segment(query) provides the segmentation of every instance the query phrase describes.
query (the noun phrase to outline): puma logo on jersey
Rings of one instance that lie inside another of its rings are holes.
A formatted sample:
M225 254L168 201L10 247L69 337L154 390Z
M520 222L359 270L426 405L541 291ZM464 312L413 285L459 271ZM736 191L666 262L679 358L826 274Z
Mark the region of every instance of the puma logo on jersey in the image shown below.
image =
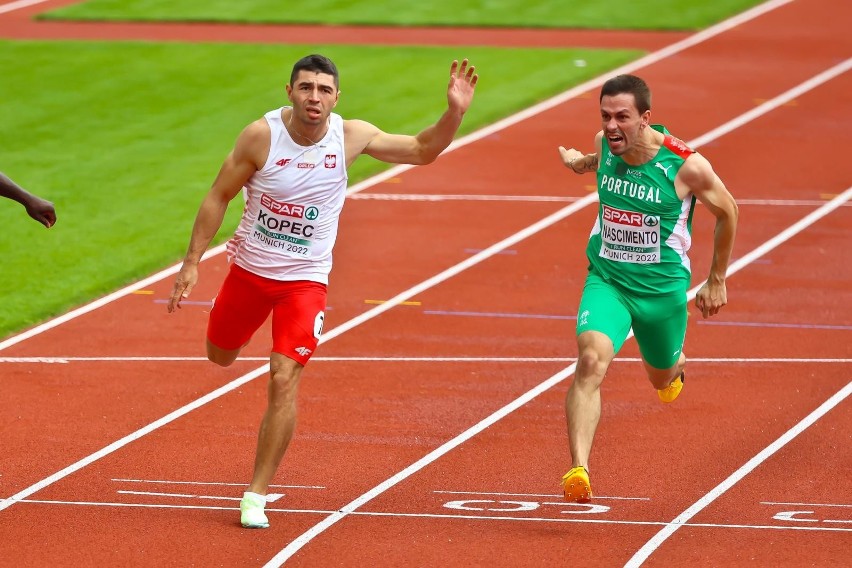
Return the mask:
M667 179L669 178L669 174L668 172L671 167L671 165L667 167L662 165L662 164L658 162L654 164L656 168L657 167L664 171L665 175Z

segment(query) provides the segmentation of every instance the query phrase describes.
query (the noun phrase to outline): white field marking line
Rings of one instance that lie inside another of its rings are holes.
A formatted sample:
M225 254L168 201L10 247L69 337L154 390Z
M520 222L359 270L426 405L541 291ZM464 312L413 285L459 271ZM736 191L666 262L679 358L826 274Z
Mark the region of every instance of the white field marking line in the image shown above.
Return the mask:
M608 78L621 74L631 73L641 68L663 60L729 30L787 4L793 0L770 0L693 35L622 66L594 79L588 81L482 129L454 141L444 152L450 152L551 109L589 90L601 86ZM361 183L353 185L348 191L348 196L357 193L371 186L394 177L414 167L407 165L400 165L389 169L368 180L372 183Z
M638 521L603 519L581 519L534 517L521 517L451 514L385 512L365 511L356 511L351 514L358 516L373 517L425 518L529 522L576 523L651 526L661 526L667 523L659 521ZM21 503L36 504L136 508L234 511L239 509L235 507L200 505L180 505L103 502L46 500L24 499ZM792 525L758 525L696 523L684 525L693 528L717 528L772 530L795 530L837 532L852 532L852 528ZM297 514L331 514L335 511L324 510L265 508L266 512ZM560 501L559 505L570 505L572 504Z
M852 393L852 380L844 387L802 420L765 448L713 489L675 518L653 537L625 564L625 568L637 568L669 537L698 513L705 508L757 467L845 399Z
M78 461L7 498L0 501L0 512L15 503L52 484L132 442L217 398L266 373L269 369L269 363L236 379L126 436L112 443L98 451Z
M567 206L480 252L411 288L330 330L321 337L319 344L324 343L389 310L396 305L409 299L467 269L561 220L596 200L596 194ZM0 511L109 454L217 398L245 384L269 371L269 362L262 366L236 379L103 448L7 498L0 501Z
M561 196L530 196L518 195L514 196L498 195L452 195L430 194L396 194L362 193L351 196L352 199L386 201L416 201L429 202L452 201L500 201L523 202L574 202L581 197ZM809 200L759 199L737 199L737 204L741 206L751 205L760 206L819 206L826 202L825 198L821 200L813 199ZM851 203L844 206L852 206Z
M235 486L246 487L245 482L239 483L217 482L187 481L161 480L149 480L135 479L113 478L110 480L114 482L135 483L164 484L165 485L196 485L219 486ZM326 489L326 486L319 486L270 484L269 488L307 489Z
M433 493L440 494L465 495L482 495L495 496L518 497L536 497L557 498L564 496L561 494L537 494L515 493L493 492L465 491L439 490L433 490ZM647 497L634 497L612 496L606 496L594 495L595 499L628 500L637 500L650 501L651 499ZM568 503L563 501L561 504Z
M550 109L592 88L600 86L607 78L622 73L629 73L643 66L654 63L707 40L752 19L760 16L788 3L793 0L771 0L691 36L571 89L559 95L456 140L442 153L448 153ZM0 350L2 350L112 302L178 272L181 264L177 264L134 284L133 284L52 320L48 321L29 330L0 342ZM355 185L348 189L347 194L352 195L389 179L414 166L396 166ZM222 244L206 251L202 260L218 255L226 250L226 245Z
M38 4L39 4L44 2L48 0L19 0L17 1L0 5L0 14L6 13Z
M479 253L387 301L331 330L321 338L320 343L331 339L389 310L398 303L409 299L419 293L513 245L531 235L566 217L590 203L596 201L596 195L590 195L544 218L536 223ZM183 407L59 471L35 484L0 502L0 512L14 503L55 482L135 440L240 386L267 372L269 368L269 363L240 377ZM704 38L691 44L686 40L673 45L683 46L670 53L675 53L743 22L789 2L791 0L774 0L708 29L692 37ZM20 335L0 343L0 349L16 343L25 335L32 336L58 324L59 318ZM305 533L278 554L286 554L294 545L298 545L293 552L302 546L301 541L308 533ZM142 287L140 283L106 297L113 298L120 294L125 295ZM312 528L309 533L322 526L319 533L343 516L335 516L331 523L321 523ZM540 386L544 386L555 380L554 385L565 379L560 372ZM639 60L649 63L655 54L662 54L671 48L666 48ZM66 315L86 313L88 307L100 302L107 303L101 300ZM177 272L178 266L176 265L158 274ZM206 252L204 258L217 254L215 248ZM573 365L563 371L568 377L573 371ZM155 281L157 274L142 282ZM489 425L484 421L479 424L484 425L483 429ZM217 249L225 249L223 244ZM747 14L752 14L747 18L743 18ZM357 500L351 504L356 505ZM661 55L658 60L665 56Z
M852 508L852 504L836 504L814 503L804 503L782 502L761 502L761 504L766 505L773 505L796 506L821 507L831 507Z
M699 137L692 142L697 146L702 145L726 134L766 113L764 107L775 108L793 99L836 77L852 68L852 57L834 66L780 95L758 106L734 119Z
M565 363L575 361L576 357L404 357L333 356L322 357L311 357L311 362L418 362L435 363L446 362L469 363L547 363L556 362ZM18 364L27 363L64 364L82 362L208 362L207 357L0 357L0 363ZM689 357L689 363L813 363L817 364L852 363L852 358L780 358L776 357L728 358L715 358ZM615 357L613 363L630 362L638 362L642 359L635 357ZM236 361L267 361L269 357L240 357ZM175 483L193 483L191 482L171 482Z
M452 195L430 194L394 194L362 193L350 195L350 199L361 200L394 201L416 201L429 202L452 201L504 201L515 202L519 201L524 202L574 202L582 197L560 196L535 196L485 195Z
M576 362L519 397L417 461L360 496L302 534L291 542L264 565L264 568L271 568L280 566L314 538L358 508L439 458L552 387L557 385L574 372ZM844 192L736 261L730 264L727 273L728 277L737 272L752 262L791 238L847 201L852 197L852 186ZM688 291L688 300L693 300L700 285ZM784 97L780 96L773 99L778 105L783 104ZM722 134L730 131L718 127L713 131ZM764 107L762 113L768 112L770 107ZM704 143L712 140L704 136ZM814 88L816 83L809 81Z
M159 281L178 272L181 264L177 264L90 303L37 326L31 329L0 342L0 351L58 326L110 303ZM204 260L223 252L225 248L225 243L205 252L201 259Z
M167 497L203 499L216 500L241 501L242 497L236 496L217 496L190 494L186 494L163 492L151 492L124 490L119 490L115 493L122 494ZM265 496L268 503L276 501L285 495L281 493L270 493Z

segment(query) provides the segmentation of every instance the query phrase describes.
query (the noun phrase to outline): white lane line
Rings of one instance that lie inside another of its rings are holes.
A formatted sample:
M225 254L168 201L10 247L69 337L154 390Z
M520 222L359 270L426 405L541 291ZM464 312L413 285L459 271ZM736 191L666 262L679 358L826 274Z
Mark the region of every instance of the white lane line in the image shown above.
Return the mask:
M588 198L567 206L537 222L436 275L359 315L325 333L320 340L322 344L374 318L395 306L437 285L454 276L550 226L596 200L596 195L590 195ZM262 366L238 378L134 432L30 486L0 502L0 511L111 453L231 391L268 372L270 367L268 362Z
M454 195L432 194L394 194L372 193L360 193L349 197L356 200L399 201L415 201L430 202L453 201L497 201L526 202L576 202L580 197L565 196L487 195ZM759 206L788 206L799 207L803 206L812 207L821 205L829 199L794 200L790 199L741 199L737 198L738 206L754 205Z
M572 364L533 389L447 442L422 458L355 499L322 521L301 534L265 564L263 568L271 568L280 566L314 538L369 501L438 459L442 456L547 390L558 384L573 373L576 364ZM852 186L844 192L736 261L730 264L727 274L732 275L786 241L845 203L852 197ZM759 113L748 112L752 121L772 109L761 105ZM697 285L687 293L690 300L694 298L701 285ZM782 95L772 99L775 105L783 104L787 99ZM723 126L713 130L718 136L731 131ZM812 79L805 82L813 88L823 83ZM736 118L725 124L734 123L741 127L745 123ZM702 143L708 143L714 139L706 136L701 136ZM825 78L830 76L824 72L816 76ZM797 87L786 92L789 93L795 91L801 93ZM689 146L698 147L694 142L688 142Z
M439 490L433 490L433 493L440 494L465 495L485 495L496 496L519 497L536 497L557 498L564 496L561 494L537 494L515 493L493 492L465 491ZM620 500L633 500L650 501L651 499L647 497L634 497L612 496L603 496L595 494L595 500L601 499ZM564 501L559 504L567 504Z
M445 362L470 363L547 363L556 362L565 363L575 361L576 357L430 357L332 356L318 356L311 358L311 362L418 362L434 363ZM140 357L129 356L125 357L0 357L0 363L17 364L41 363L46 364L64 364L84 362L165 362L210 363L206 357ZM852 363L852 358L813 358L767 357L733 358L716 357L712 358L690 357L689 363L800 363L817 364ZM254 361L267 361L269 357L239 357L237 361L247 362ZM638 362L642 360L637 357L616 357L612 362Z
M625 564L625 568L637 568L666 540L693 517L709 505L748 474L835 407L852 393L852 380L844 387L801 421L756 455L722 482L684 511L669 523L636 552L632 558Z
M4 510L19 501L102 458L120 449L130 443L202 406L266 373L270 369L268 364L234 380L124 437L55 473L22 490L8 498L0 501L0 511Z
M175 485L195 485L218 486L235 486L246 487L245 482L239 483L215 482L191 481L159 480L128 479L122 478L114 478L110 480L114 482L131 483L143 483L152 484ZM278 484L270 484L269 488L307 489L326 489L325 486L286 485Z
M658 62L734 28L791 2L793 0L772 0L759 5L675 43L608 72L603 75L572 88L567 91L493 124L470 135L459 138L450 145L445 152L455 150L555 107L585 92L600 86L609 78L619 74L632 73L639 69ZM355 185L348 191L350 195L361 191L377 183L386 181L412 168L414 166L402 165L389 169L375 177L373 183Z
M832 67L795 87L765 102L735 119L699 137L693 142L696 146L705 144L710 141L720 137L750 122L772 110L806 93L848 71L852 66L852 57Z
M119 490L115 492L119 494L136 495L162 497L184 498L199 499L220 500L235 501L239 501L243 498L240 496L218 496L191 494L186 494L166 492L149 492L141 491ZM279 493L270 493L266 495L266 502L275 502L286 494Z
M521 517L455 514L415 513L360 511L354 511L353 515L367 517L431 518L436 519L450 519L553 523L577 523L645 526L662 526L667 524L663 521L637 521L613 519ZM102 502L46 500L25 499L21 503L34 504L82 506L107 507L150 508L233 511L239 509L234 507L199 505L180 505ZM852 532L852 528L791 525L753 525L735 524L694 523L685 525L693 528L775 530L798 530L824 532ZM309 514L329 515L335 512L330 510L266 508L266 513ZM562 501L559 505L570 505Z
M852 508L852 504L822 503L807 503L785 502L761 502L761 504L766 505L774 505L795 506L818 507L831 507Z
M42 3L48 0L19 0L17 1L8 3L0 5L0 14L11 12L20 9L28 7Z
M390 194L368 193L352 194L349 199L360 200L397 201L415 201L430 202L453 201L495 201L524 202L572 202L577 201L580 197L558 196L530 196L520 195L516 196L504 195L454 195L432 194Z

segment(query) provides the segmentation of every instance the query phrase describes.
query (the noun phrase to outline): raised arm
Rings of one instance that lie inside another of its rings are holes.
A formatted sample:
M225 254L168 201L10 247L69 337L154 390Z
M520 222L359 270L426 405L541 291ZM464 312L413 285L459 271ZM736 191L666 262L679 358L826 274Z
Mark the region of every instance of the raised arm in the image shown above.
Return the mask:
M167 308L170 313L180 306L181 300L188 297L198 278L197 267L203 254L221 226L229 203L240 191L249 178L262 167L269 150L269 126L262 119L247 126L239 136L234 148L226 158L211 188L202 202L194 223L187 252L181 269L177 276Z
M56 221L56 216L53 203L28 192L4 174L0 173L0 196L8 198L19 203L25 207L28 215L48 228L54 225Z
M738 208L735 200L705 158L699 154L693 154L688 158L679 171L675 181L679 195L683 192L678 186L682 183L715 217L714 244L712 260L708 277L697 293L695 303L704 318L715 315L727 302L726 283L726 274L732 253L736 232L738 217Z
M559 146L558 150L564 165L576 173L580 174L597 171L602 144L603 132L601 131L595 136L595 145L596 153L585 154L573 148L567 150L564 146Z
M385 162L421 165L433 162L452 141L472 101L478 77L473 66L466 59L461 62L453 61L450 71L450 77L447 93L448 107L436 123L426 128L415 136L386 133L370 123L359 120L347 120L345 124L347 164L351 164L357 156L363 153Z

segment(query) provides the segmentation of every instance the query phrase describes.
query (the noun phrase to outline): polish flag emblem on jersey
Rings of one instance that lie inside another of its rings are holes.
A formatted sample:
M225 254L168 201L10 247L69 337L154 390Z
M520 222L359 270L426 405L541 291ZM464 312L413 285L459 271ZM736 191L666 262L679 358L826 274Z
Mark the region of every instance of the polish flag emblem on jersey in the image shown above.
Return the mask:
M325 168L329 168L329 169L337 167L336 166L336 155L332 154L327 154L325 157Z

